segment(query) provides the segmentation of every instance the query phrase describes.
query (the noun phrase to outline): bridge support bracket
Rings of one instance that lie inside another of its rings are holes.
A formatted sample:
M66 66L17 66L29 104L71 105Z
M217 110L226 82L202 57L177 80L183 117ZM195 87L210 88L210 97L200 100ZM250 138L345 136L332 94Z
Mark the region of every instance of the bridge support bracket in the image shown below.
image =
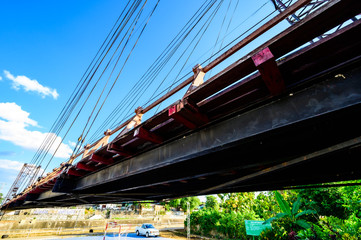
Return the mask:
M200 112L196 104L192 103L187 99L183 99L178 103L172 106L168 109L168 115L176 121L182 124L188 128L191 129L196 129L196 128L209 122L209 121L208 117L204 114Z
M82 172L72 168L70 168L67 170L67 174L73 176L80 177L85 175L86 174Z
M108 146L107 151L110 152L115 153L122 156L128 157L132 156L132 153L125 149L121 146L118 145L114 143L110 143Z
M146 129L142 127L138 127L140 128L135 129L134 133L134 137L138 137L137 138L152 142L152 143L159 144L163 142L163 139L159 136L154 133L149 131Z
M96 170L99 169L94 166L88 165L81 162L79 162L76 164L76 168L82 170L89 171L91 172Z
M108 145L109 138L111 134L111 130L108 129L105 133L104 131L104 137L96 143L93 147L89 144L87 144L84 148L84 152L82 158L84 158L94 153L97 149L106 145L107 143ZM69 163L72 163L74 159L73 160Z
M200 86L200 85L204 83L204 79L205 73L201 65L198 64L192 68L192 70L194 74L194 79L191 85L188 89L186 93L186 95L188 94L196 88Z
M269 91L273 96L281 94L285 89L285 84L280 71L278 67L274 57L269 48L267 47L259 52L253 56L252 55L252 59Z
M91 161L96 162L100 164L109 165L113 163L114 161L111 159L107 159L95 154L92 154L90 158L88 159Z

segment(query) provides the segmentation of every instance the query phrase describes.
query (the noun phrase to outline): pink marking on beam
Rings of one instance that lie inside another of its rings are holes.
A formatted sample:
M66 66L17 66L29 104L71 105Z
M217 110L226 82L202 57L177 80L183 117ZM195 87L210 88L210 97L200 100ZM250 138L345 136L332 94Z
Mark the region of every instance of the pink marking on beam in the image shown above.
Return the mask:
M252 55L252 59L260 74L271 95L275 96L281 94L285 89L285 83L282 76L277 64L269 48L266 48L261 51L253 56Z
M253 56L252 55L252 59L256 67L257 67L267 61L273 58L275 58L268 47L259 52Z
M178 106L175 105L171 106L168 110L168 116L170 116L177 112L177 107Z

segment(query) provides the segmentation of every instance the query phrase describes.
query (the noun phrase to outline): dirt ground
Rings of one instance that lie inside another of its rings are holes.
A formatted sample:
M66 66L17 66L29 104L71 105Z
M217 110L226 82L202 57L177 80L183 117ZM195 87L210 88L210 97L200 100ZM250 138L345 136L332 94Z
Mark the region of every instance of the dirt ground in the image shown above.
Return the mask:
M169 231L161 231L160 233L161 237L169 238L173 239L182 240L187 240L187 234L185 230L173 230ZM194 236L191 235L190 239L194 240L203 239L208 239L210 238L206 238Z
M187 238L186 232L181 230L176 230L178 231L161 231L160 233L161 237L169 238L174 239L182 240L186 240Z

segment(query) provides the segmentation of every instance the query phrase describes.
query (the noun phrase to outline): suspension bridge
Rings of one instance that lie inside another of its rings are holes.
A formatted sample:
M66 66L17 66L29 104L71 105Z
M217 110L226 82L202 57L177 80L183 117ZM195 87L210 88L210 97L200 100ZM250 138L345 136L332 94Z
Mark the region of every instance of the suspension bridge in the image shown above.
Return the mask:
M157 201L187 196L233 192L261 191L312 186L316 187L323 183L360 179L361 171L358 167L361 151L361 64L361 42L360 37L361 21L358 17L361 9L361 1L339 0L328 1L301 19L295 15L312 1L300 0L289 6L279 5L279 14L230 48L207 65L203 66L198 65L193 68L193 75L167 93L144 108L137 108L134 115L114 129L105 131L103 137L94 143L86 145L82 151L74 155L60 166L28 186L20 193L4 202L1 209L21 209L26 208L150 200ZM292 22L291 26L205 81L203 76L217 65L284 19ZM189 88L183 97L143 122L142 116L174 94L185 88ZM347 22L341 29L337 27Z

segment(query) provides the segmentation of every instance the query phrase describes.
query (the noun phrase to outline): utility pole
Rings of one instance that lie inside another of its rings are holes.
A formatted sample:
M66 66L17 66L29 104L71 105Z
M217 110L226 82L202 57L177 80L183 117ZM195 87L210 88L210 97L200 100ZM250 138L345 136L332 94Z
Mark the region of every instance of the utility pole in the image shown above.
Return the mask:
M187 202L187 240L191 239L190 238L190 204L191 203Z

